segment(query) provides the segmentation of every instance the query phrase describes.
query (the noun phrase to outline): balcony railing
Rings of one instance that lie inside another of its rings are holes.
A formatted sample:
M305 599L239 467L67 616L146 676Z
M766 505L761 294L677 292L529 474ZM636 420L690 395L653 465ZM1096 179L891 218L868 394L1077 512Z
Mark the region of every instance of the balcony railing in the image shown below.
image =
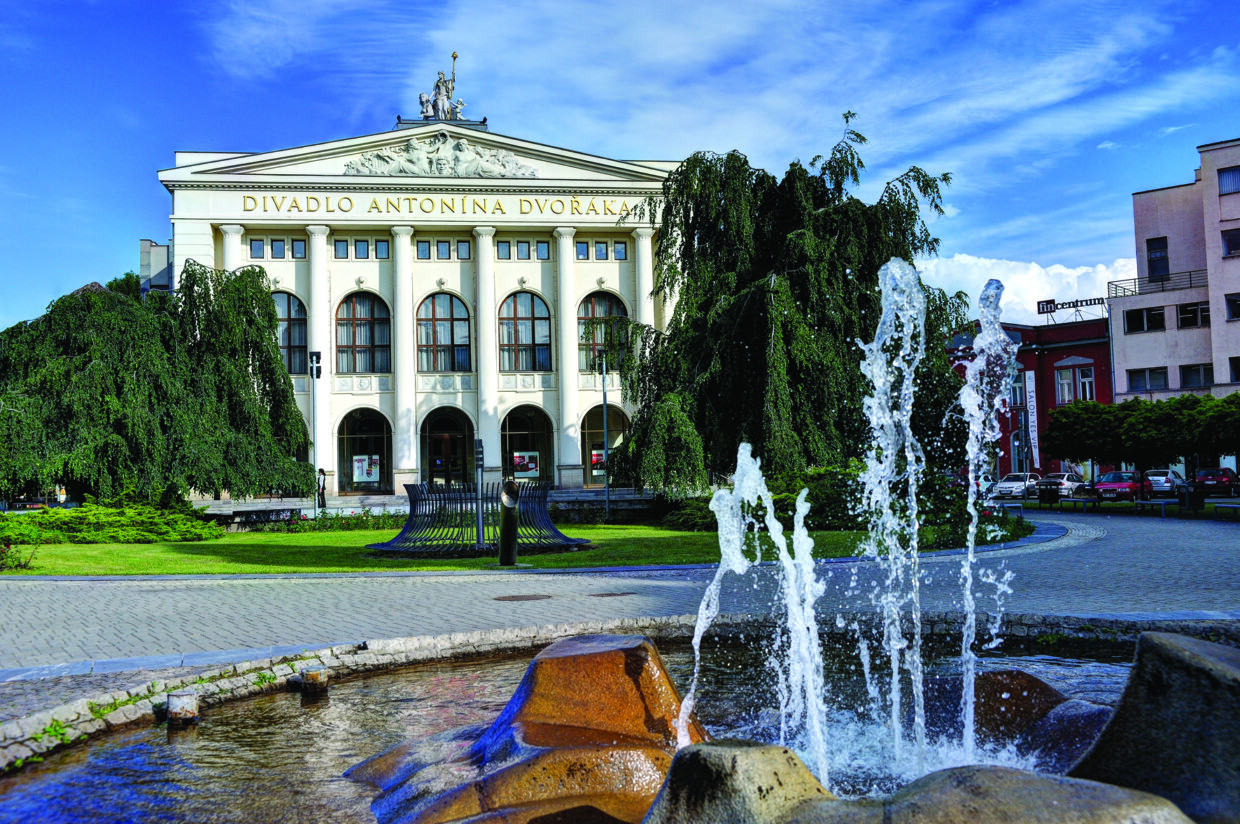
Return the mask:
M1192 270L1145 278L1134 278L1108 282L1108 298L1118 298L1207 286L1207 270Z

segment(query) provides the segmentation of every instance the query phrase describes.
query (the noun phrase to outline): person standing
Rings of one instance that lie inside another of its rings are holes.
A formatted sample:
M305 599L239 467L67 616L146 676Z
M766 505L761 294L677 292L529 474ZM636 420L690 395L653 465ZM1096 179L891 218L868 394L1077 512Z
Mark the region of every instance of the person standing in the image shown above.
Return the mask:
M318 506L321 510L326 507L326 479L325 470L321 468L318 470L317 485L317 496Z

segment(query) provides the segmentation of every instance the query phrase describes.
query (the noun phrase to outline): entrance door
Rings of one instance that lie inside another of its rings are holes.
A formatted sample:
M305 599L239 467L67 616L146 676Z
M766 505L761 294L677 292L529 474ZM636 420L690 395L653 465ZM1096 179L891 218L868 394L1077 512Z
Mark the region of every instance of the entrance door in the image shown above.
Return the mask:
M424 482L437 483L454 483L473 482L473 454L472 445L474 434L472 423L465 414L453 408L440 408L432 412L424 422L421 430L422 478Z
M393 494L393 481L391 467L391 428L386 418L381 414L371 409L357 409L347 414L341 424L338 433L338 487L340 494Z
M452 445L453 436L449 434L436 434L428 436L428 449L430 482L446 484L452 480Z

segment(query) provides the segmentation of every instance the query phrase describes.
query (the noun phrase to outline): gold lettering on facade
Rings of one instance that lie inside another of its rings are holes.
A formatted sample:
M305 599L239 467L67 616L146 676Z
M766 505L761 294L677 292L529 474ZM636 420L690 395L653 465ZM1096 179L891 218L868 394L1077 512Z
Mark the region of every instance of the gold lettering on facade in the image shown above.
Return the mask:
M386 200L386 207L385 211L388 212L394 211L398 213L401 213L400 202L400 198L393 199L388 197Z
M606 215L615 215L618 213L613 209L614 200L610 199L604 199L604 208L603 213Z
M288 212L296 211L300 212L303 211L301 206L300 206L296 197L292 197Z
M446 212L455 214L455 199L446 199L440 198L440 215Z
M350 212L354 205L353 199L347 196L339 197L338 204L338 209L342 212Z
M580 201L576 196L570 199L570 214L577 215L582 214Z
M432 198L424 198L419 201L419 208L424 213L429 213L434 211L435 204Z
M413 207L413 203L415 199L411 197L405 197L400 199L405 201L406 206L405 207L407 212L412 213Z
M537 206L540 214L545 213L547 203L547 199L540 200L536 198L535 203Z
M598 215L599 211L594 198L591 198L585 214L591 214Z
M367 214L374 212L380 212L382 211L379 206L377 198L372 198L372 201L370 205L367 210Z
M286 197L284 196L277 198L275 195L271 196L271 201L276 211L279 212L282 210L284 201L286 200Z
M551 201L550 208L553 213L558 215L564 213L565 209L565 203L561 198ZM556 208L557 204L559 208Z
M243 198L243 211L253 211L257 209L257 199L253 196L245 195Z
M533 206L532 202L528 199L522 198L519 200L520 214L528 214L532 212Z
M330 197L325 197L325 210L328 212L333 212L336 210L331 207Z
M619 211L619 215L626 215L630 214L630 210L627 204L626 200L622 202Z
M487 214L487 200L483 199L480 201L473 198L471 206L471 213L476 213L480 210L482 214Z
M491 211L491 214L506 214L506 210L504 208L501 201L497 198Z
M305 212L315 212L320 208L321 204L320 200L314 196L307 196L305 201L306 205ZM311 206L311 201L313 201L313 206Z

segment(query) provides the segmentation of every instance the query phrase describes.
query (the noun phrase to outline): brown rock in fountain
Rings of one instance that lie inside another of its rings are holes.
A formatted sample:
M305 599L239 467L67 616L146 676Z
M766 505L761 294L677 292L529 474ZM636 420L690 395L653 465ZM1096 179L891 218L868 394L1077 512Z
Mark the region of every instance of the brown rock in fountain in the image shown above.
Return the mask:
M429 799L419 801L386 818L417 824L446 824L450 822L504 822L526 824L640 822L654 800L671 763L676 744L675 723L682 701L651 640L640 636L597 635L573 638L555 643L537 654L509 703L492 726L470 747L469 758L481 772L479 777ZM710 738L694 717L690 725L690 739L696 743Z
M1023 671L1012 669L984 671L977 674L974 681L975 699L975 727L979 740L991 744L1004 745L1013 741L1025 730L1068 699L1063 694L1040 679ZM959 737L962 731L961 702L962 678L959 674L927 678L925 685L925 696L928 732L934 737L946 735ZM911 708L906 714L911 724Z

